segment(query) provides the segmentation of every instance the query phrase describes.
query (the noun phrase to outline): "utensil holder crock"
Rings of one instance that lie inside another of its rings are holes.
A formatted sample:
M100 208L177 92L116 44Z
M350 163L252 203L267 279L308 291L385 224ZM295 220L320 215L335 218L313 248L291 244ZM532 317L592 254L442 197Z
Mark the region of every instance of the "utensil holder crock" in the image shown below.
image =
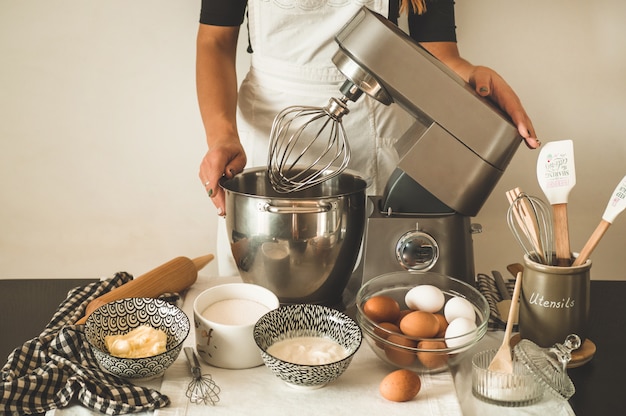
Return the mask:
M519 329L521 338L531 340L541 347L547 348L564 339L570 334L577 334L583 342L586 338L590 307L590 277L591 261L589 260L580 266L573 267L551 266L537 263L533 261L526 255L524 259L524 268L520 300L519 315Z

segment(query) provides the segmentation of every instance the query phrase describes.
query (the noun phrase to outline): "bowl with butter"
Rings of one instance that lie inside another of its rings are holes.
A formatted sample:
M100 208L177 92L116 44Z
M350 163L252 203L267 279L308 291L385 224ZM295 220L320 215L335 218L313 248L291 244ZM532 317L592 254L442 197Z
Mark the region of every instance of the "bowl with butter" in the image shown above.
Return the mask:
M332 308L317 304L289 304L268 312L258 320L254 328L254 337L265 364L275 375L292 387L303 389L318 389L335 380L345 372L362 342L362 332L356 322L344 313Z
M108 303L100 307L90 314L85 324L85 335L98 364L103 370L126 379L148 379L161 376L165 371L177 358L190 331L190 321L186 314L178 307L160 299L148 298L125 298Z

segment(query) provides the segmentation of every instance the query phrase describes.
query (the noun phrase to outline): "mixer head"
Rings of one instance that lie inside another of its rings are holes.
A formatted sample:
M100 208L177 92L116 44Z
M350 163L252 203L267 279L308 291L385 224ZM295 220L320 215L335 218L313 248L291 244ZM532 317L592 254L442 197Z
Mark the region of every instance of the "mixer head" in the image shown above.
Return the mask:
M391 22L375 12L364 7L334 36L339 48L332 59L341 73L362 91L384 104L395 103L414 117L415 123L397 142L396 147L400 160L397 166L409 175L423 188L453 210L467 216L475 216L497 183L522 141L516 128L510 121L493 103L477 94L472 87Z
M466 216L475 216L491 193L522 141L517 129L493 103L477 94L473 88L390 21L363 6L334 37L339 48L331 60L347 80L341 88L342 99L331 98L327 107L290 107L276 117L271 134L270 152L268 156L268 169L273 185L278 192L290 192L314 186L338 174L347 167L350 156L348 141L340 119L348 112L346 103L357 99L363 92L387 106L394 102L414 117L415 123L395 145L400 159L397 166L405 172L430 194L455 211Z

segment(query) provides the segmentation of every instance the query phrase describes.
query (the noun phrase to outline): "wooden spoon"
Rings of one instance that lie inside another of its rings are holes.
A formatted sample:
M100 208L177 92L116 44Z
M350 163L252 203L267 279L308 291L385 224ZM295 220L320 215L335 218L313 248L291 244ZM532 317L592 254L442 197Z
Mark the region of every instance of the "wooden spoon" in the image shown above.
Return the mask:
M514 277L516 277L518 273L519 273L523 272L524 268L524 267L522 264L518 263L513 263L508 265L507 264L507 269L511 274Z
M197 280L197 272L215 258L211 253L204 256L196 258L192 260L186 257L177 257L137 278L130 281L91 301L86 308L85 316L76 322L76 325L81 325L85 323L89 315L97 308L109 302L120 299L131 297L157 297L168 292L180 292L190 287Z
M617 186L614 191L602 217L602 219L574 262L572 266L579 266L585 263L598 244L600 240L618 215L626 208L626 175Z
M517 314L519 295L521 287L522 273L518 273L516 279L515 285L505 331L503 341L501 345L489 366L487 370L491 371L505 373L513 373L513 365L511 353L510 341L513 325L513 317Z

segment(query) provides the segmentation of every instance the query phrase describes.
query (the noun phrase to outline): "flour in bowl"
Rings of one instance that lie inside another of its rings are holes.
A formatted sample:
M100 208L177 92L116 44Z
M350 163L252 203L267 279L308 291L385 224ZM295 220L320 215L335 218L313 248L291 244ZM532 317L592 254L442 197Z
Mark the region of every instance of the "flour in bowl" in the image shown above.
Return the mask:
M339 361L347 357L349 354L348 350L338 343L331 339L311 336L302 336L278 341L270 346L267 350L268 353L275 357L288 362L305 365L321 365Z

